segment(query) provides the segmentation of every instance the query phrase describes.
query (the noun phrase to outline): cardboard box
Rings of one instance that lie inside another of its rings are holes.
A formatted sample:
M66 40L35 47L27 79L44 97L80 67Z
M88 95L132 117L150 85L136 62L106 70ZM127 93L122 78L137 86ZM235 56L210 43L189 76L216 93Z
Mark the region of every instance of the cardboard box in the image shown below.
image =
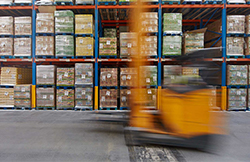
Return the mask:
M126 108L130 107L131 94L133 91L129 89L120 89L120 107L122 107Z
M74 73L75 69L73 68L57 68L57 86L74 86Z
M16 85L14 88L14 106L17 107L21 108L22 107L30 108L31 106L31 85L27 84L29 85Z
M141 41L140 39L141 43L141 54L145 56L157 56L157 52L158 54L157 49L158 46L157 41L157 36L142 36L140 37Z
M37 13L36 24L36 33L54 33L54 26L55 28L54 21L54 14L52 13Z
M165 56L177 55L181 55L182 51L182 37L180 36L163 36L163 44L162 55Z
M227 37L227 42L226 40L227 46L227 55L244 55L244 44L245 46L244 38L242 37Z
M32 33L31 17L16 17L14 18L15 30L15 35L31 35Z
M38 87L40 88L36 88L36 95L37 97L36 102L36 106L38 107L42 107L47 108L45 107L50 107L54 108L55 106L55 88L42 88Z
M227 85L248 85L248 66L246 65L227 65Z
M118 86L118 81L117 76L118 78L118 72L117 68L101 68L100 71L100 86Z
M74 106L74 89L57 89L57 101L56 105L57 109L66 108L74 108L75 104Z
M39 85L55 85L56 66L54 65L37 65L36 70L36 84Z
M0 18L0 35L14 35L14 30L13 23L14 25L13 17L11 16L3 16L1 17Z
M182 33L182 13L164 13L163 16L163 32L166 33Z
M141 15L142 22L142 26L141 31L147 33L151 33L158 32L158 13L156 12L143 12Z
M55 33L74 33L74 13L70 10L58 10L60 11L55 11Z
M0 106L3 107L14 107L14 88L0 88Z
M90 37L77 37L76 40L76 56L94 56L94 38Z
M247 104L246 101L247 103L246 97L247 99L247 89L242 88L238 89L232 88L230 89L228 89L228 110L235 110L246 109Z
M104 37L117 37L117 33L116 28L104 28ZM118 1L121 2L121 1L122 0ZM121 33L120 32L120 34L121 34Z
M136 82L138 78L137 79L138 75L138 72L136 68L120 68L120 86L128 86L133 87L133 86L135 87L137 83Z
M227 18L227 33L245 33L245 15L228 15Z
M14 56L31 56L31 38L14 38Z
M145 86L148 85L153 85L151 86L155 85L156 87L157 83L157 66L141 66L139 70L139 72L141 75L141 85Z
M102 37L104 38L99 38L99 56L117 56L117 38L113 38L105 37L107 38Z
M54 56L54 49L55 51L54 42L54 36L36 36L36 55L39 56Z
M75 15L75 34L94 34L94 24L93 15L91 14L80 14L82 15L78 14L80 15Z
M32 69L26 68L7 67L6 67L2 67L1 70L1 84L4 85L10 85L27 84L31 84L32 82Z
M13 44L13 38L0 38L0 48L1 46L0 51L0 55L5 56L12 56L13 54L13 47L14 49Z
M75 85L93 85L93 64L91 63L76 63L75 66Z
M99 102L101 110L103 108L116 108L117 106L117 89L100 89Z
M71 57L74 56L74 36L70 35L57 35L56 38L55 48L56 48L55 52L56 56L67 56Z
M120 33L120 57L123 58L121 57L126 57L135 56L137 53L137 47L136 49L137 45L137 41L138 39L137 37L137 33L133 32L124 32Z
M163 84L166 85L177 83L178 83L179 79L180 76L181 78L182 72L182 66L178 65L164 65L163 70Z
M89 88L77 87L75 90L75 107L78 108L88 108L92 109L93 107L93 88Z

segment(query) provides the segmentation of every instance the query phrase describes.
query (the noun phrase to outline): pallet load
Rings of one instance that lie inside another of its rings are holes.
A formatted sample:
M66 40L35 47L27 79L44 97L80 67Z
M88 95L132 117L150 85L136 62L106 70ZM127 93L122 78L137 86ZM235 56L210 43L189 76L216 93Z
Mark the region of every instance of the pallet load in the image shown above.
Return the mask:
M157 84L157 66L141 66L139 70L139 74L141 74L141 85L144 86L156 86Z
M163 43L162 56L172 56L181 55L182 53L182 37L180 36L163 36Z
M75 69L73 68L57 68L57 86L74 86L74 73Z
M100 109L115 108L117 108L117 89L101 89L100 92L99 99Z
M30 108L31 106L31 85L16 85L14 88L14 106L18 108Z
M227 85L248 85L248 66L246 65L228 65L227 68Z
M92 56L93 58L94 54L94 38L92 37L77 37L76 40L76 56Z
M91 109L92 111L93 105L93 88L91 87L92 88L86 87L76 87L75 90L75 108L87 109Z
M73 12L70 10L62 10L58 11L55 11L54 15L55 17L55 33L74 33L74 16L75 16Z
M32 0L14 0L14 3L32 3Z
M247 99L246 101L247 97L247 89L241 88L238 89L234 88L230 88L232 89L228 89L228 110L245 110L247 105Z
M147 101L144 103L144 107L147 108L152 109L156 109L157 105L157 89L153 88L149 88L147 89L143 89L143 93L141 94L143 94L142 99L143 97L144 101Z
M93 5L94 4L94 0L76 0L75 3L79 5L82 4L83 5L88 4L92 4Z
M75 85L93 85L93 64L91 63L76 63L75 66Z
M54 5L54 0L36 0L35 3L35 5L48 5L49 6Z
M13 2L13 0L0 0L0 5L11 5Z
M99 38L99 56L115 56L116 58L117 54L117 38L103 37L104 38Z
M131 87L136 86L136 82L138 73L136 68L120 68L120 86Z
M245 32L246 34L250 34L250 15L245 16L246 20L245 18Z
M59 109L63 109L74 108L74 89L57 89L57 97L56 95L57 99L56 108Z
M15 31L15 35L31 35L32 33L31 17L15 17L14 19Z
M56 69L55 65L37 65L36 70L36 84L39 85L55 85L55 82L56 78L55 80Z
M182 33L182 13L164 13L163 16L163 33L176 34Z
M56 56L61 57L74 57L74 36L70 35L57 35L55 39L55 52Z
M228 3L230 4L230 3L234 4L241 3L246 3L246 0L227 0Z
M137 45L137 34L133 32L124 32L120 33L120 56L121 58L126 57L128 57L135 56L137 53L136 49Z
M104 37L117 37L117 33L116 28L104 28Z
M141 30L142 32L149 33L154 33L158 32L158 13L156 12L143 12L141 15L142 23L141 28L142 26Z
M36 36L36 56L54 56L54 49L55 51L54 42L54 36Z
M124 109L124 108L128 109L129 106L130 108L130 104L129 100L130 102L131 92L133 92L129 89L120 89L120 109Z
M0 56L12 56L13 54L13 47L14 49L13 44L13 38L0 38L0 48L1 46L0 51Z
M31 84L32 80L32 74L31 76L32 70L33 69L25 68L7 67L2 67L1 70L1 84L4 85L10 85L27 84Z
M0 88L0 107L14 107L14 88Z
M75 15L75 34L94 34L94 26L93 15L91 14L77 14L79 15Z
M31 56L31 38L14 38L14 56Z
M55 88L44 88L38 87L40 88L36 88L36 107L39 108L55 108Z
M141 41L141 50L140 50L142 55L147 56L157 56L157 46L158 48L157 40L157 36L142 36L140 37Z
M37 13L36 22L36 33L54 33L54 26L55 28L54 21L54 14L52 13Z
M100 86L118 86L118 73L117 68L101 68L100 71Z
M13 30L14 32L13 27L13 17L11 16L3 16L1 17L0 18L0 35L13 35Z
M245 33L245 15L228 15L227 18L227 33Z
M53 0L56 2L60 2L64 4L65 2L72 3L72 5L74 1L72 0Z
M180 81L182 73L182 67L179 65L164 65L163 72L163 85L168 85L178 83Z
M105 3L103 2L110 2L108 3L112 2L116 3L116 0L107 0L109 1L105 0L98 0L98 2L103 3L101 2Z
M184 34L183 47L184 45L183 50L185 54L191 52L195 50L203 49L204 47L204 34L206 31L206 29L198 29L200 30L196 30L185 32Z
M227 52L227 56L240 56L244 55L244 49L245 51L244 45L245 47L245 42L243 37L227 37L226 43L227 47L226 48Z

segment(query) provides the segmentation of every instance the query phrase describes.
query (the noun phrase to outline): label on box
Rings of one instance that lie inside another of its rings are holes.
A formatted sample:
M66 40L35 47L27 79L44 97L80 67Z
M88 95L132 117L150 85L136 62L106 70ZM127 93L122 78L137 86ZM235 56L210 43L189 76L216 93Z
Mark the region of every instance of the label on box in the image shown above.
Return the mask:
M43 95L43 99L47 99L47 95Z
M105 101L105 97L103 96L102 95L101 101Z
M181 25L182 23L182 21L180 20L178 20L178 25Z
M23 47L24 43L23 40L22 42L21 40L20 45L22 45Z
M153 81L156 81L157 79L155 75L153 78Z
M92 76L92 72L88 72L88 76Z
M127 92L128 95L132 93L131 92L129 89Z
M106 95L109 96L110 96L110 91L106 91Z
M59 80L62 80L62 75L59 75Z
M247 99L245 97L241 97L241 100L244 101Z
M15 74L12 74L11 77L13 79L15 79Z
M236 44L238 41L238 39L235 38L234 41Z
M84 29L85 27L85 25L81 25L81 29Z
M102 76L102 81L105 81L106 79L106 77L104 76Z
M27 92L25 96L28 98L30 97L30 94L28 93Z
M243 73L243 77L246 78L247 78L247 74L245 73Z
M90 44L88 44L87 47L88 49L92 49L92 45Z
M230 49L232 49L232 45L230 43L229 48Z
M131 75L128 75L127 78L129 81L131 79Z
M21 92L25 92L25 88L23 86L21 89Z
M130 44L129 42L127 45L128 48L131 48L132 46L131 42Z
M126 97L124 96L122 96L122 101L125 102L126 101Z
M85 79L86 78L84 74L82 74L81 77L83 79Z
M8 69L7 68L6 73L10 73L10 69Z
M150 83L150 78L146 78L146 83Z
M92 99L92 97L90 96L88 96L88 100L91 101Z
M43 74L43 78L46 79L47 78L47 74Z
M154 101L156 98L156 96L154 95L152 97Z
M152 92L149 88L148 93L148 94L152 94Z
M110 45L110 41L109 40L105 43L108 45Z
M47 27L44 27L44 31L47 31Z
M238 95L241 95L241 91L236 91L237 96Z
M103 48L103 44L101 42L99 47L102 49Z
M13 95L11 95L9 96L10 100L13 100Z
M18 77L18 79L22 79L22 74L19 74Z
M59 96L58 99L59 102L62 102L62 96Z
M122 80L126 80L126 76L122 76Z
M82 90L82 95L85 95L86 93L86 91L84 90Z
M82 38L81 40L80 38L80 44L84 43L83 42Z
M50 100L53 100L54 98L54 96L52 95L50 95Z
M64 74L65 77L68 77L68 73L66 71Z
M232 28L233 24L234 23L229 23L229 27L230 25Z
M65 95L68 96L69 92L67 91L65 91Z
M170 47L172 50L174 47L174 45L171 44Z
M241 76L241 73L239 72L235 73L238 75L236 76Z
M5 92L4 95L7 96L8 94L8 92Z
M107 74L107 78L111 78L111 74Z

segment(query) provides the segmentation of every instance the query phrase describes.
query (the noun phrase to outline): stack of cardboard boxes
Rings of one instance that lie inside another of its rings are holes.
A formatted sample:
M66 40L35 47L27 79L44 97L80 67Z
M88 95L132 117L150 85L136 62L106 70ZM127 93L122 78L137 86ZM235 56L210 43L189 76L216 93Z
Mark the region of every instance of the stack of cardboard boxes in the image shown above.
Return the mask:
M75 69L73 68L57 68L57 86L74 86L74 73Z
M38 87L40 88L36 88L36 106L39 108L55 108L55 89L54 87L50 88L48 88Z
M141 14L142 23L141 26L141 31L147 33L153 33L158 32L158 13L156 12L145 12Z
M158 48L157 40L157 36L143 36L140 38L141 40L140 39L141 43L141 50L140 50L142 55L147 56L157 56L157 46Z
M183 50L185 54L191 52L195 50L203 49L204 47L204 34L206 30L207 29L198 29L200 30L195 30L187 32L184 33L183 48Z
M31 106L31 85L16 85L14 88L14 106L18 108L30 108Z
M13 35L13 17L9 16L3 16L5 17L0 17L0 35ZM13 55L13 38L0 38L0 55L3 55L8 56Z
M121 58L125 57L129 57L134 56L137 54L136 48L137 46L137 34L133 32L124 32L120 33L120 56Z
M1 84L4 85L10 85L27 84L31 84L32 78L32 74L31 76L32 70L33 69L25 68L7 67L2 67L1 70Z
M117 32L115 28L104 28L104 37L117 37Z
M117 38L103 37L104 38L99 38L99 56L117 56Z
M56 76L55 78L56 69L55 65L38 65L36 68L36 84L39 85L55 85L55 84Z

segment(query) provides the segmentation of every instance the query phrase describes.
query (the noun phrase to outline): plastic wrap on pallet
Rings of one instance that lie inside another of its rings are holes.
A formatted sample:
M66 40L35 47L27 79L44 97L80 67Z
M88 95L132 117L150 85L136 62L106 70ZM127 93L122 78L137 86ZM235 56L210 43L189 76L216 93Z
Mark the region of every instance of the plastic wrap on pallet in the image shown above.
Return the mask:
M75 15L75 34L94 34L94 26L93 15L91 14L77 14L79 15Z
M134 92L129 89L120 89L120 107L130 107L130 102L129 102L131 97L131 93Z
M142 36L140 37L141 41L141 54L145 56L157 56L157 46L158 48L157 40L157 36Z
M116 0L107 0L109 1L105 0L98 0L98 2L116 2Z
M37 13L36 24L36 33L54 33L54 14L52 13Z
M244 44L245 46L244 38L242 37L227 37L226 43L227 45L227 55L244 55Z
M14 107L14 88L0 88L0 107Z
M248 66L246 65L228 65L227 68L227 85L247 85L248 83Z
M138 53L136 51L137 43L137 34L133 32L124 32L120 33L120 57L127 57L134 56Z
M228 3L233 3L231 4L237 3L235 4L240 3L246 3L246 1L244 0L227 0Z
M94 56L94 38L92 37L76 37L76 56Z
M140 18L142 19L141 23L142 21L142 26L141 31L147 33L154 32L152 33L157 32L158 32L158 13L156 12L142 12Z
M13 47L13 38L0 38L0 55L5 56L12 56L13 54L13 50L14 52Z
M55 48L56 48L55 52L56 56L74 56L74 36L70 35L57 35L56 37Z
M247 103L247 89L241 88L239 89L233 88L229 89L228 90L228 110L235 110L246 109Z
M138 72L136 68L120 68L120 86L132 86L130 87L136 86L136 82L135 82L137 79Z
M13 35L13 30L14 32L13 27L13 21L14 23L13 18L12 16L3 16L1 17L0 18L0 35Z
M163 32L168 33L181 33L182 31L182 13L164 13L163 16Z
M182 73L182 67L179 65L164 65L163 70L163 84L166 85L178 83L179 80Z
M182 51L182 37L180 36L163 36L163 44L162 55L165 56L177 55L181 55Z
M144 101L147 101L144 103L144 107L147 108L156 108L157 104L156 106L157 102L157 89L155 88L146 88L142 90L144 91L143 92L142 95L143 93L142 99L143 97Z
M10 67L2 67L1 70L1 84L4 85L10 85L27 84L31 84L32 82L32 77L31 72L32 74L32 69L28 68L24 68Z
M56 66L54 65L37 65L36 70L36 84L39 85L55 85L55 80L56 80L55 76L56 72Z
M245 16L243 15L228 15L227 18L227 33L245 33Z
M54 36L36 36L36 55L41 56L54 56L54 49L55 51L54 42Z
M100 86L118 86L118 72L117 68L101 68L100 71Z
M36 0L35 3L35 5L54 5L54 0Z
M117 98L118 94L117 89L101 89L100 92L99 98L100 108L106 108L104 107L111 108L116 108L117 106Z
M157 85L157 66L141 66L139 70L139 75L140 73L142 78L140 79L141 81L141 85L145 86L148 85Z
M32 3L32 0L14 0L14 3Z
M3 5L11 5L13 2L13 0L0 0L0 4Z
M75 69L73 68L57 68L57 86L74 86L74 73Z
M57 94L56 99L57 97L56 107L57 109L64 108L74 108L75 104L74 103L74 89L57 89Z
M93 88L89 88L77 87L75 90L75 107L78 108L93 108Z
M40 88L36 88L36 106L39 107L55 107L55 88L44 88L38 87Z
M116 38L102 37L104 38L99 38L99 56L117 56L117 38Z
M76 63L75 66L75 85L93 85L93 64L91 63Z
M14 56L31 56L31 38L14 38Z
M15 30L15 35L30 35L32 34L31 21L31 17L16 17L14 18Z
M31 107L31 85L27 84L28 85L16 85L14 88L14 104L15 102L14 106L17 107L27 107L27 108Z
M104 37L117 37L117 33L116 28L104 28Z
M204 33L206 32L206 28L204 29L202 29L190 31L184 33L183 44L183 50L185 54L191 52L195 50L203 49L204 47Z
M94 4L94 0L76 0L75 3L78 4Z
M53 0L56 2L72 2L73 3L75 1L71 0Z
M59 11L55 11L55 33L74 33L74 15L73 11L69 10L61 10Z

